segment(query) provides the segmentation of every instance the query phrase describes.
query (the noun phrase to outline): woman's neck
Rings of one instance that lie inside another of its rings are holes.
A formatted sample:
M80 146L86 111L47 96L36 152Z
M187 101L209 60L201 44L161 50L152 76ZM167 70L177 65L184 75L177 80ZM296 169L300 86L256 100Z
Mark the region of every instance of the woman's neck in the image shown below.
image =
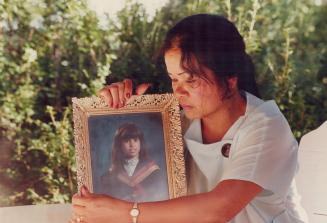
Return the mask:
M246 99L239 94L238 94L233 97L229 99L224 99L226 100L224 109L221 109L201 119L201 126L203 143L208 144L220 141L224 136L231 126L237 121L239 117L245 114L246 108Z
M125 161L138 161L139 160L139 156L135 156L133 157L125 158Z

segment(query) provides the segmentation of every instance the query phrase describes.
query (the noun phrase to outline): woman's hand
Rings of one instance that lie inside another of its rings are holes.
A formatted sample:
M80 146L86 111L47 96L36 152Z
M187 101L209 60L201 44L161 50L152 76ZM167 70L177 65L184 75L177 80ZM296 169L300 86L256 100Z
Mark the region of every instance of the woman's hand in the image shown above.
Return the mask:
M128 79L123 80L125 81L113 83L109 85L106 86L99 91L98 95L103 98L106 103L107 103L109 107L115 108L119 108L124 106L127 100L132 96L133 92L133 85L132 80ZM144 94L147 89L152 85L148 83L144 83L137 86L135 91L136 95L140 95Z
M130 209L132 208L132 204L121 200L115 199L109 196L103 195L97 195L89 192L87 188L83 186L80 191L81 191L81 195L75 194L72 199L73 211L73 219L69 222L74 223L108 223L112 222L117 223L122 223L131 222L131 217L129 214Z

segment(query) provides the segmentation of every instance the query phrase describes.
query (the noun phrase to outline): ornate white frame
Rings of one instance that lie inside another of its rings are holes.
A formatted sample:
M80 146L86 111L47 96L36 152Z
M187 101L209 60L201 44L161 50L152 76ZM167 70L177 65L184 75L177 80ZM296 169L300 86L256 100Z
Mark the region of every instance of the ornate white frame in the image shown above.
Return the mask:
M101 98L95 96L87 98L73 98L74 139L75 139L77 170L77 177L78 189L83 185L85 185L93 192L91 161L88 125L88 119L90 116L101 115L124 114L151 112L160 112L162 116L165 146L166 161L169 192L169 197L174 198L186 195L187 188L186 185L185 166L181 126L180 112L178 102L172 94L154 94L150 95L132 96L128 101L124 107L117 109L109 108Z

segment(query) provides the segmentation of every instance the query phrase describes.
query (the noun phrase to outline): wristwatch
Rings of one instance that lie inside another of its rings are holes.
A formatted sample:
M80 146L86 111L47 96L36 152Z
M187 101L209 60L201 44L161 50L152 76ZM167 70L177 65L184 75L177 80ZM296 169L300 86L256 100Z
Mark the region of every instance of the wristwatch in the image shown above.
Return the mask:
M140 212L137 206L138 205L136 201L133 205L133 207L130 212L130 214L132 217L132 223L137 223L137 217L139 216Z

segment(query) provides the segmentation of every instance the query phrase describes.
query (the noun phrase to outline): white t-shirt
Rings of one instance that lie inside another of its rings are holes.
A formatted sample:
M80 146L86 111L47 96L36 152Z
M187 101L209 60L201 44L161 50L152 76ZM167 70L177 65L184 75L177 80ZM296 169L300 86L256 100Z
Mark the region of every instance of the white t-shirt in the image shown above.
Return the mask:
M296 186L293 180L297 167L297 158L298 146L286 120L273 100L265 102L251 94L246 92L247 105L245 114L238 119L230 128L221 141L210 144L203 144L201 129L201 122L197 119L192 121L184 136L185 143L191 156L189 160L189 172L188 193L193 194L207 192L216 187L219 182L229 179L236 179L249 181L255 183L263 188L263 191L258 195L229 222L234 223L264 223L268 222L285 223L294 223L307 222L306 218L306 214L300 205ZM231 144L230 149L229 157L222 156L222 146L228 143ZM216 127L219 128L219 122Z

